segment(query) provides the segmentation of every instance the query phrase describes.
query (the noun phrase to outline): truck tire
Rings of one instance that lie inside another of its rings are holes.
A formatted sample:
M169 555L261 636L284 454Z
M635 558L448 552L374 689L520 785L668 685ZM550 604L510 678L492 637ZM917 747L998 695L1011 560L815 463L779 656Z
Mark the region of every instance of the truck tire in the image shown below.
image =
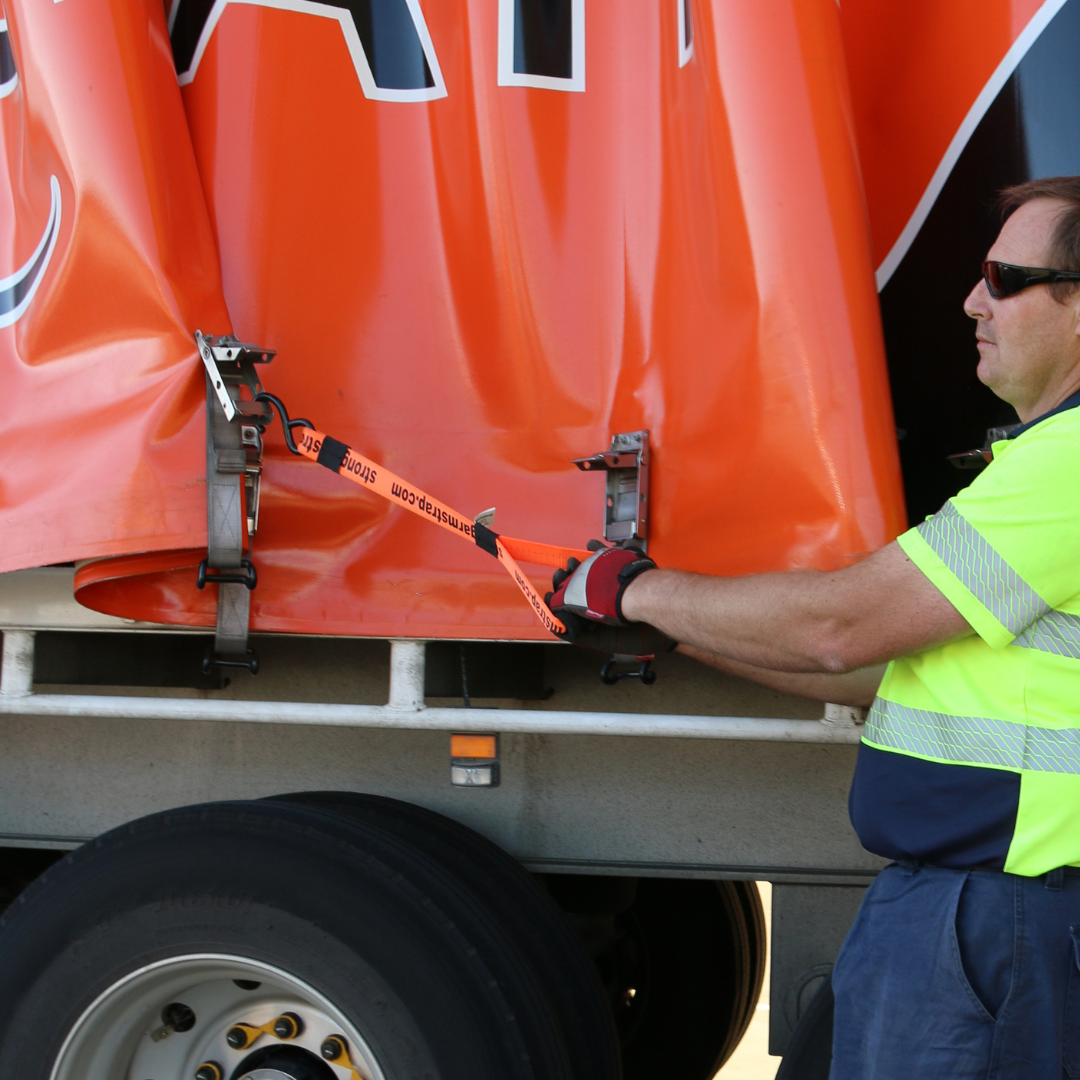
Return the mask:
M574 1080L620 1080L622 1072L614 1019L595 969L560 910L526 870L502 849L468 827L423 807L382 796L343 792L309 792L274 797L281 800L341 813L391 832L445 867L447 872L462 877L490 907L492 920L498 920L521 949L547 995L561 1028Z
M90 1077L136 1076L164 1080L236 1080L256 1074L295 1080L332 1080L343 1075L326 1064L350 1062L365 1080L571 1080L558 1026L527 964L497 926L484 926L487 914L442 866L383 830L304 806L260 802L212 804L159 814L125 825L75 851L44 873L0 918L0 1076L30 1080L85 1080Z
M614 918L620 936L597 958L617 1014L626 1080L710 1080L734 1051L754 1014L764 975L765 938L764 915L757 887L753 882L674 880L640 878L631 905Z

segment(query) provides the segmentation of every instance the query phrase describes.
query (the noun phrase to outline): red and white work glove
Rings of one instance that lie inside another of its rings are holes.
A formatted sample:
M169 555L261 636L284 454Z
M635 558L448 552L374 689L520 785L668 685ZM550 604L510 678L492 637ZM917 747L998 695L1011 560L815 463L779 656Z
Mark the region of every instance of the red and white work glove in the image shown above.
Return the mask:
M588 546L595 553L583 562L571 558L565 569L557 570L553 577L554 590L545 597L548 606L563 622L567 629L565 639L581 647L621 656L647 658L670 650L676 644L647 623L629 623L621 616L621 599L628 584L642 573L656 567L655 563L636 548L609 548L593 540Z
M557 570L553 577L553 592L547 595L546 600L553 613L561 617L568 612L581 617L610 625L624 626L631 625L622 617L621 600L627 586L643 572L656 568L656 564L637 548L601 547L582 563L573 558L569 561L565 570ZM594 548L595 540L589 546Z

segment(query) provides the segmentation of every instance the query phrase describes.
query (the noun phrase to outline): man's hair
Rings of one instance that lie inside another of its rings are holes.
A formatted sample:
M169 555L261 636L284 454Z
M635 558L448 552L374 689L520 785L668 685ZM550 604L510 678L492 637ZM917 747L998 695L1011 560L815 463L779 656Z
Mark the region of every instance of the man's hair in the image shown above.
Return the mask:
M1080 176L1069 176L1038 179L1006 188L999 194L998 205L1003 221L1024 204L1039 198L1060 200L1064 206L1058 217L1051 237L1048 266L1053 269L1080 272ZM1055 299L1063 303L1080 287L1078 282L1058 282L1048 286Z

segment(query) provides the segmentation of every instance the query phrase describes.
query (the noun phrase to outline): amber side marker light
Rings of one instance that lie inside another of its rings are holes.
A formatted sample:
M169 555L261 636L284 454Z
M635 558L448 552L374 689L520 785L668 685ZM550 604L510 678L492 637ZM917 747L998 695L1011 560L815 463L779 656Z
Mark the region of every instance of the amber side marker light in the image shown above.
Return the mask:
M451 759L451 782L452 786L475 787L494 787L499 786L498 736L494 734L452 734L450 747Z

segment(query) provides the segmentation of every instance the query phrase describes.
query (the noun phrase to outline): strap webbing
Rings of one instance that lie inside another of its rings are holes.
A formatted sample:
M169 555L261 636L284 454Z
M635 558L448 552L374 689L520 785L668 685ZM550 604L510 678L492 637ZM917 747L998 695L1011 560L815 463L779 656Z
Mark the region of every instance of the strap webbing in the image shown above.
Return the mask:
M400 478L346 445L310 427L297 427L296 445L300 454L326 467L366 489L474 543L478 543L477 529L469 518ZM571 556L583 562L591 552L505 537L484 528L480 545L493 554L509 573L546 629L555 634L565 633L566 627L548 608L541 595L518 566L516 559L561 568Z
M244 488L245 455L239 418L227 420L207 376L207 483L208 567L221 570L240 570L247 528ZM247 652L250 604L250 592L244 584L221 583L216 586L218 595L215 653L227 657L243 656ZM230 393L234 400L239 400L239 387L229 386Z

